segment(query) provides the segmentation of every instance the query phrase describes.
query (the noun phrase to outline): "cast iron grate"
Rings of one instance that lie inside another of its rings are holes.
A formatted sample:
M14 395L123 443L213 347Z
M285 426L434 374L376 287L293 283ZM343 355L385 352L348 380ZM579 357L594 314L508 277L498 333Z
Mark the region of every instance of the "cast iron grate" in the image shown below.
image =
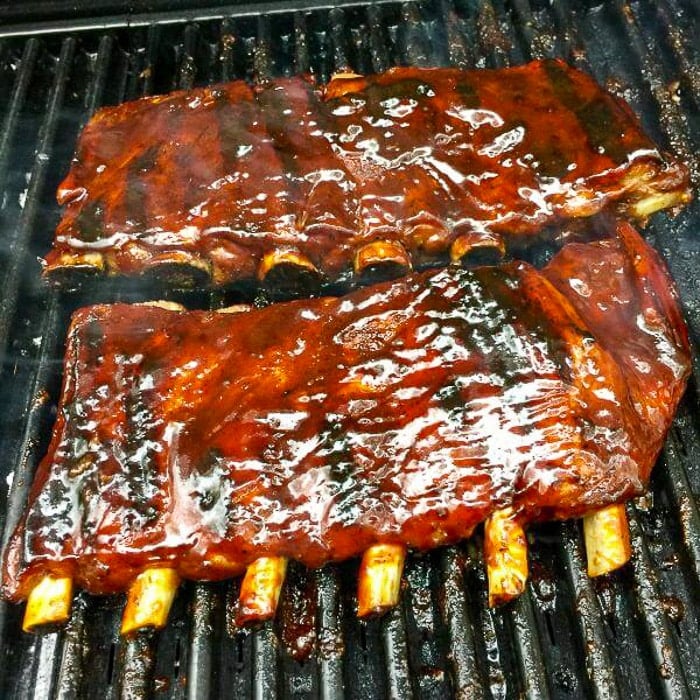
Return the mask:
M408 560L402 606L381 620L359 623L354 616L355 562L310 573L294 567L285 588L281 620L254 630L234 630L227 613L237 582L210 585L186 584L177 599L168 628L159 635L124 642L117 633L123 599L78 597L67 629L39 637L20 633L21 608L0 603L0 698L189 697L469 698L700 697L700 422L697 367L653 480L650 495L630 507L635 562L607 580L592 582L585 576L582 542L577 523L551 524L535 529L531 557L532 580L527 593L504 610L488 610L479 539ZM159 23L155 17L120 28L118 18L104 20L105 29L46 24L34 38L0 26L0 346L3 350L0 426L0 527L7 533L21 511L36 463L46 448L60 381L62 345L70 310L93 300L140 299L149 291L113 281L67 296L41 287L35 258L46 250L59 214L52 195L68 164L78 131L95 108L155 92L241 77L249 79L308 71L325 81L335 70L380 71L396 64L498 66L544 56L561 56L587 69L630 101L653 137L670 146L691 165L696 184L700 178L700 47L700 6L691 0L573 5L535 0L433 0L422 3L359 4L311 11L275 5L262 15L234 9L224 18ZM665 256L677 280L696 347L700 336L700 296L695 275L700 268L700 207L697 202L673 221L658 215L646 232ZM224 294L170 295L192 306L218 306L230 301ZM310 657L296 660L303 645L312 645Z

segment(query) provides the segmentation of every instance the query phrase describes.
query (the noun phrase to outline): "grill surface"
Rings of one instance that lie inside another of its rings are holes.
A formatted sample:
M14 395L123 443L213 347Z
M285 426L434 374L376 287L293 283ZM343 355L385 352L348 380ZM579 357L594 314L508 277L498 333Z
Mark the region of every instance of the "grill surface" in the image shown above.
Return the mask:
M166 631L127 642L117 635L123 599L78 597L67 629L39 637L20 633L21 608L0 602L0 697L314 697L385 698L509 697L700 698L700 425L697 365L647 496L629 507L635 559L623 571L597 582L585 577L581 531L577 523L551 524L534 529L529 590L517 602L493 612L487 608L480 540L408 559L402 605L380 621L358 622L354 616L355 562L310 573L293 566L284 592L280 620L255 630L235 630L227 613L238 583L183 586ZM23 506L34 468L47 446L60 382L62 346L70 311L85 302L148 298L154 291L108 281L77 294L61 295L41 287L36 257L47 250L59 214L52 195L68 164L78 132L95 108L152 93L240 77L248 79L310 71L323 81L342 67L372 73L396 64L498 66L558 55L586 69L631 103L651 135L689 162L697 185L699 177L700 123L700 5L692 0L573 5L539 0L434 0L425 3L357 5L310 11L271 6L258 16L243 7L197 12L197 21L167 16L99 19L105 28L36 24L34 39L12 26L0 28L0 346L5 351L1 377L0 454L0 526L6 539ZM700 207L697 201L673 221L657 215L646 232L666 258L679 285L695 346L700 338L700 238ZM215 307L234 300L220 293L169 296L190 306ZM303 645L314 646L309 658L295 661Z

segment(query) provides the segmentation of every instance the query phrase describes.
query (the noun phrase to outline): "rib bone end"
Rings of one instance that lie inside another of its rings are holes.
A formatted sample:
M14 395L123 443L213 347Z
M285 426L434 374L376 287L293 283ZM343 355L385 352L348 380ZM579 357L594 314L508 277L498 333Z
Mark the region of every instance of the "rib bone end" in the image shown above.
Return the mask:
M186 311L186 307L178 303L166 300L152 300L154 301L141 302L136 305L145 306L160 308L169 311L178 312Z
M179 575L171 568L152 568L144 571L137 577L129 589L126 606L123 614L121 630L122 635L128 635L146 628L161 629L166 625L170 609L180 582Z
M258 269L258 276L260 280L264 280L274 268L283 265L292 268L297 268L303 272L310 272L318 275L318 271L314 264L305 256L297 251L289 249L279 249L268 252L264 255Z
M109 270L105 258L101 253L94 251L81 252L73 251L68 251L55 256L49 255L43 264L43 277L53 286L64 288L68 287L79 286L88 279L94 276L102 274Z
M519 596L524 591L528 576L527 543L525 532L515 516L511 508L493 513L485 524L484 556L486 561L489 595L489 606L494 607L505 603Z
M585 544L587 556L587 571L589 576L596 577L609 573L621 567L628 562L631 556L630 537L626 511L624 505L612 505L601 509L583 518Z
M399 599L401 580L406 553L406 549L403 545L387 544L379 544L371 547L364 553L359 571L358 592L358 617L364 617L380 614L397 605Z
M240 625L253 622L260 622L271 619L275 616L287 569L287 559L283 557L261 557L248 566L241 586L238 610L236 616L236 623Z
M273 298L284 298L302 296L306 296L317 292L322 282L322 275L311 260L295 249L284 248L271 251L265 254L258 268L257 273L259 279Z
M402 272L411 269L411 260L408 254L401 244L396 242L383 240L375 240L360 247L355 253L354 266L355 273L359 275L377 268L397 268Z
M628 213L633 217L644 221L652 214L658 211L677 208L686 204L692 199L688 193L675 191L671 192L655 192L641 198L629 204L627 208Z
M450 248L450 256L452 261L456 263L468 262L476 264L493 264L502 259L506 252L504 239L497 234L472 232L460 235L453 242Z
M31 591L28 598L23 621L23 628L25 632L34 631L40 628L53 625L63 624L69 619L72 601L73 579L66 577L56 577L46 574Z

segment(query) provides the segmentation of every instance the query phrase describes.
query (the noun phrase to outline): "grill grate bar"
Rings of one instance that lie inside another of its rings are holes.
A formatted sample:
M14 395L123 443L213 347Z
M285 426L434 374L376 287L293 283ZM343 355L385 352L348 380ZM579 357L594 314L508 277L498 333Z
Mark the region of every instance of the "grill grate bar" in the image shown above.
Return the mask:
M503 16L503 12L498 12L502 5L496 0L486 0L478 7L477 24L477 36L481 54L487 57L487 64L492 67L498 68L507 66L518 58L510 54L515 42L512 33L512 23L499 23L498 16Z
M300 12L294 12L294 70L302 74L308 73L311 65L309 54L308 33L306 18L304 14Z
M80 688L83 678L83 650L85 642L86 606L85 597L81 592L74 601L71 618L64 632L63 651L58 672L55 695L58 700L71 700L80 696Z
M484 649L484 659L483 664L486 669L487 685L493 695L500 697L506 697L520 691L521 684L515 676L513 652L510 638L503 639L503 631L506 626L503 611L489 609L487 599L487 588L482 551L479 547L481 543L467 542L469 574L472 585L469 590L475 590L475 616L480 622L481 639Z
M214 669L213 649L214 639L214 616L220 607L219 602L211 586L204 584L195 584L190 613L192 621L187 674L187 697L191 700L210 697L212 693L211 680Z
M652 652L656 666L655 680L659 685L659 693L666 697L678 699L689 698L677 648L662 607L655 584L656 574L651 563L647 544L635 510L632 505L628 510L631 539L633 551L632 565L636 587L636 600L647 637L648 649Z
M401 21L398 34L398 53L401 63L424 67L441 63L439 57L433 55L435 51L439 49L438 42L431 42L428 36L428 30L427 23L422 20L418 5L414 3L406 3L402 5Z
M444 622L440 617L439 598L444 590L441 572L441 557L428 554L409 558L405 568L404 580L406 585L403 594L407 640L407 656L415 693L419 697L448 697L452 694L450 678L443 671L447 666L447 659L443 650Z
M178 88L188 90L194 87L196 67L195 59L197 52L197 47L199 36L199 30L197 25L189 24L186 28L184 34L184 43L179 65L177 84Z
M476 646L473 631L475 627L474 622L464 598L468 591L464 575L466 563L464 557L456 547L449 547L440 556L440 572L441 586L440 595L441 617L448 630L451 668L455 686L454 691L459 696L479 700L484 697L484 690L476 656Z
M161 36L161 27L158 25L153 25L148 28L147 36L146 49L147 64L145 68L142 72L142 78L143 78L141 95L146 96L154 93L154 76Z
M340 593L340 585L336 567L326 567L317 572L317 601L318 607L317 630L319 665L319 695L324 699L342 697L344 693L342 647L343 649L342 620L342 605Z
M229 19L224 19L221 25L220 34L220 41L218 49L218 55L222 81L227 81L232 80L235 76L235 71L233 67L234 57L234 48L236 41L233 22Z
M448 64L465 69L475 66L477 61L472 42L468 38L469 31L467 21L459 15L452 0L440 0L440 14L443 19L445 27L445 36L447 44L447 52Z
M19 120L21 111L25 103L28 87L35 69L39 50L39 42L35 39L31 39L26 42L21 59L17 78L14 84L9 104L9 108L2 125L2 136L0 140L0 189L4 189L8 169L7 164L13 139L15 138L17 125Z
M675 511L680 522L683 541L697 580L700 583L700 515L696 501L692 496L693 492L686 471L679 460L680 448L680 442L677 429L672 429L663 452L665 469L661 473L665 485L671 495L675 505Z
M368 30L369 30L368 45L371 58L371 64L370 69L375 72L382 72L386 70L390 67L390 62L384 36L385 20L382 10L382 6L372 4L367 7L366 13Z
M123 641L119 646L118 662L119 666L117 691L120 697L147 698L151 694L153 675L154 656L149 633L144 633Z
M45 185L53 143L67 84L70 67L76 43L71 37L62 42L58 64L47 107L47 116L42 123L25 203L18 225L11 237L12 257L8 265L0 294L0 352L6 347L8 336L9 326L15 311L22 275L27 261L28 243L38 211L38 205L42 189Z
M216 657L219 680L218 695L230 694L234 697L251 697L253 693L253 642L252 633L241 631L235 626L233 614L240 584L237 580L217 585L215 597L216 611L220 611L223 624L215 625L215 636L211 640L211 647Z
M531 593L528 587L510 607L513 635L516 642L516 651L520 668L520 676L524 686L524 696L533 700L544 700L550 696L544 660L544 654L534 613Z
M693 178L697 181L700 176L700 167L697 154L691 142L688 120L680 102L671 98L670 81L665 78L662 72L663 58L657 37L643 37L633 10L625 11L624 6L617 0L616 5L619 15L626 30L626 36L640 63L642 78L656 105L662 129L669 138L675 153L689 165Z
M680 69L679 74L682 80L688 81L692 89L692 97L695 101L696 106L700 106L700 54L696 43L692 38L698 36L700 29L698 22L688 17L688 12L673 0L663 0L655 5L656 17L649 21L660 23L667 38L667 43Z
M328 17L329 19L329 33L332 39L333 53L333 62L334 70L339 72L351 68L351 62L349 58L350 53L345 30L346 26L346 19L344 10L336 7L330 10Z
M60 652L63 632L53 632L40 636L37 641L38 650L34 651L34 656L37 660L36 667L34 672L35 680L33 687L26 688L26 697L38 700L52 696L55 678L54 668Z
M255 38L254 61L254 77L256 81L263 82L273 77L274 73L272 59L272 48L271 44L272 40L270 21L269 16L263 15L259 17L257 25L257 32Z
M381 621L383 647L385 655L388 692L391 698L404 698L408 700L413 697L407 649L407 640L404 616L404 601L398 606L385 614Z
M568 577L575 595L575 608L577 615L579 636L583 644L587 672L595 697L612 699L620 697L606 639L601 611L591 580L587 575L580 532L575 523L563 523L559 529Z
M273 700L278 696L277 679L277 642L272 623L267 622L253 632L253 697L257 700Z
M93 65L94 77L92 86L89 88L86 101L86 119L94 113L103 102L105 88L108 72L110 58L113 52L114 42L112 36L106 35L100 39L98 51Z

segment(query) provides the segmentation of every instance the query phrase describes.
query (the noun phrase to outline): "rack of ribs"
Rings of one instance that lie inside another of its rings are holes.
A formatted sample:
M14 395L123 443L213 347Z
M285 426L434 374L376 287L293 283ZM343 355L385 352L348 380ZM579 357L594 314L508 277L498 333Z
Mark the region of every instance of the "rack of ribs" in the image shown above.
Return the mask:
M243 620L273 613L288 558L314 568L361 555L359 614L380 610L396 600L404 553L461 541L485 522L485 552L492 604L507 600L522 590L528 571L524 527L535 521L584 517L591 573L620 566L629 556L623 502L643 491L690 372L688 340L672 284L658 257L628 223L602 224L599 236L565 245L541 271L524 262L427 270L343 295L218 312L188 311L161 305L101 304L76 311L68 333L63 391L50 447L37 472L26 510L10 541L3 569L3 593L12 600L55 595L68 605L73 582L95 594L130 590L130 603L167 591L158 609L166 612L180 578L215 581L246 572L241 603ZM143 625L132 609L125 617L125 632ZM270 600L261 602L261 590L270 585Z
M300 77L275 79L256 88L240 81L138 100L99 110L82 131L71 167L56 196L65 209L45 264L45 275L57 282L73 279L78 271L153 275L183 286L210 283L217 285L262 281L274 289L290 278L316 287L386 268L400 272L468 257L481 262L497 260L509 246L515 247L566 219L586 217L610 206L631 217L642 220L658 209L676 207L690 199L687 168L664 153L646 136L628 106L596 84L592 78L556 59L496 70L395 68L370 78L344 73L322 88Z

